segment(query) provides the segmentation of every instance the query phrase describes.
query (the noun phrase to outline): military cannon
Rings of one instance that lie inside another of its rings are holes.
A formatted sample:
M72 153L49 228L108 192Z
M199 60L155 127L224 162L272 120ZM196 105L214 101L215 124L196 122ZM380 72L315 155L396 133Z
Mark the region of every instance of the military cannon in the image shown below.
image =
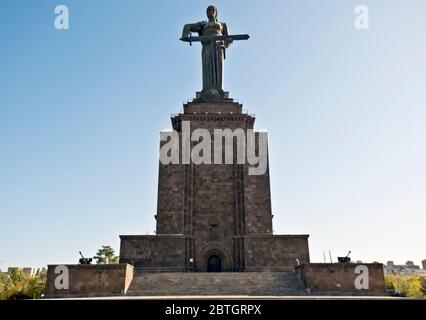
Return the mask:
M348 256L342 257L338 257L338 262L341 263L349 263L351 262L351 258L350 260L349 256L351 252L350 250L347 255Z
M79 253L81 257L79 260L79 264L86 265L87 265L91 264L92 260L92 258L85 258L82 254L80 250Z

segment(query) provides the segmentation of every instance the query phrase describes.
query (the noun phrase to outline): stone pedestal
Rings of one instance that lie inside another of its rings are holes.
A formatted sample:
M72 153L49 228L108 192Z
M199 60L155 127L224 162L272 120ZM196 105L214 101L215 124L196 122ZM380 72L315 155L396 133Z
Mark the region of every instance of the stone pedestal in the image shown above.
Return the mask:
M45 294L45 298L62 298L85 297L120 296L125 295L130 284L133 278L133 266L126 264L113 264L109 265L59 265L49 265L48 268Z
M354 263L308 263L296 267L296 270L305 286L312 295L335 295L339 296L346 295L352 296L373 295L377 295L381 296L385 295L384 275L383 264L377 263L368 263L364 264Z
M304 263L309 263L308 235L273 235L270 190L269 168L263 175L248 175L249 163L237 164L235 149L233 164L183 164L181 155L179 164L159 164L158 199L155 236L121 236L120 261L130 263L140 270L164 272L181 270L204 272L208 270L208 259L213 256L219 261L221 271L229 272L238 271L282 270L297 265L297 261ZM203 102L198 99L184 105L184 112L171 118L173 128L182 140L184 122L189 123L191 135L196 129L207 129L213 138L215 129L230 130L242 129L247 135L247 130L253 129L255 120L254 116L243 112L242 105L228 98L220 101L210 102Z

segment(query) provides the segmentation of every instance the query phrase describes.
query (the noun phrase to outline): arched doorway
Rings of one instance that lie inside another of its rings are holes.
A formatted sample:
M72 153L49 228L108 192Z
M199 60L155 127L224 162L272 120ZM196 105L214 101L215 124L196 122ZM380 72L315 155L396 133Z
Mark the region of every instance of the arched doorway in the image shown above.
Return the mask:
M216 255L212 255L208 258L207 265L207 272L222 272L222 262L220 257Z
M233 268L233 258L228 249L218 242L210 242L205 244L200 248L196 252L196 257L198 257L195 269L196 272L232 272ZM220 269L217 271L211 270L214 265L218 265L220 266L213 269ZM210 257L212 259L209 264ZM216 259L211 257L216 256Z

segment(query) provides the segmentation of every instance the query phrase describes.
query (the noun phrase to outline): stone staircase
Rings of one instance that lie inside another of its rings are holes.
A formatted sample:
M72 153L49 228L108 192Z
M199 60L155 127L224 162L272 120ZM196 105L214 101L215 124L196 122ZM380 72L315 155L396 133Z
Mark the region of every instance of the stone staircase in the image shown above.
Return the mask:
M294 270L291 270L279 272L245 272L223 273L143 273L136 271L132 281L126 294L128 296L158 296L162 295L166 296L177 295L235 295L266 296L296 296L307 295L303 285Z

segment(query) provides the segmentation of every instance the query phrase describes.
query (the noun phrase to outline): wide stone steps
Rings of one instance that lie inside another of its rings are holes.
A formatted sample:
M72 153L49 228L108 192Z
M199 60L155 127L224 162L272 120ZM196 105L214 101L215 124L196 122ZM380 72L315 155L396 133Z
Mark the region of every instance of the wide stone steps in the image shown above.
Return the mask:
M245 272L223 273L142 273L136 272L127 292L127 296L192 295L240 295L263 296L298 296L307 294L301 281L293 270L278 272Z

